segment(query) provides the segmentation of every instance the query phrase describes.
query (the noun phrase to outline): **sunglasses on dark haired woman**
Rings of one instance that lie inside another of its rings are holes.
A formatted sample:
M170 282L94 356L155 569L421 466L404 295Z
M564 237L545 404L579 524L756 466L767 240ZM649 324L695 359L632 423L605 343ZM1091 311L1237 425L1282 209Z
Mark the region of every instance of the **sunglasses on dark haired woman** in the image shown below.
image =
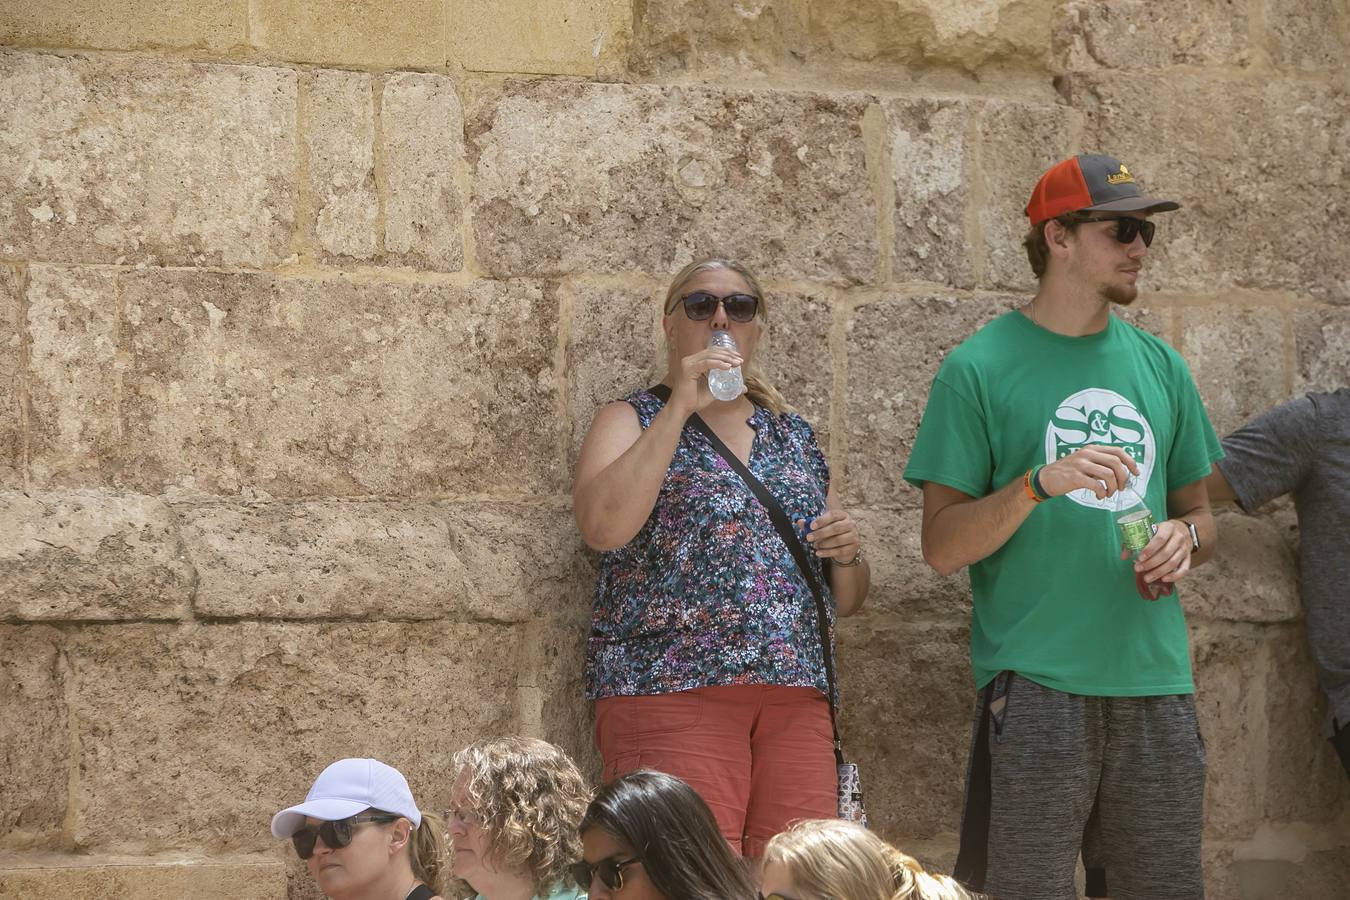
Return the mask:
M713 316L719 302L723 305L730 320L741 323L748 322L754 319L758 311L759 299L755 294L735 293L720 297L706 291L694 291L672 301L666 311L668 316L679 303L683 302L688 319L702 322Z
M306 861L313 855L317 838L322 838L326 847L335 850L343 848L351 843L355 827L362 824L375 823L386 823L396 821L400 816L383 813L377 814L360 814L339 820L325 821L317 825L305 825L298 829L290 836L298 856Z
M592 864L581 861L571 865L570 870L573 879L579 888L588 891L591 886L593 877L598 876L603 884L611 890L620 890L623 885L623 869L633 864L642 862L638 857L622 860L608 858Z

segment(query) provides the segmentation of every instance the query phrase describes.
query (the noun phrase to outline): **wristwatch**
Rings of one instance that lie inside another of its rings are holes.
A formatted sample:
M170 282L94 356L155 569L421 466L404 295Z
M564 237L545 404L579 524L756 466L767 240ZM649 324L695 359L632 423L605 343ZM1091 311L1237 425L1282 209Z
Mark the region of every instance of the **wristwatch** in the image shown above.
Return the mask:
M1192 545L1192 553L1198 552L1201 548L1201 545L1198 534L1198 530L1194 524L1184 519L1179 519L1186 527L1189 533Z

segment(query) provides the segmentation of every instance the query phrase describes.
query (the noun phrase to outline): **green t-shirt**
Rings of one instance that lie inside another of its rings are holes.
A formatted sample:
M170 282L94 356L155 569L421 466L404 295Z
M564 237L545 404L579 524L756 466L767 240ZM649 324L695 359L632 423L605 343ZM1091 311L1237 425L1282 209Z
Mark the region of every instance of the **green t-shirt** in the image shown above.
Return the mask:
M931 480L980 498L1021 477L1031 466L1051 462L1089 444L1119 445L1138 462L1143 495L1157 522L1167 518L1166 493L1205 477L1223 453L1184 361L1167 343L1112 316L1105 331L1082 337L1065 337L1041 328L1017 311L990 322L950 353L937 373L904 478L917 486ZM1122 560L1112 498L1101 502L1085 489L1041 503L1001 548L969 568L974 599L970 654L978 689L1003 670L1012 670L1053 689L1084 695L1145 696L1193 692L1186 625L1177 592L1150 603L1137 595L1131 560Z

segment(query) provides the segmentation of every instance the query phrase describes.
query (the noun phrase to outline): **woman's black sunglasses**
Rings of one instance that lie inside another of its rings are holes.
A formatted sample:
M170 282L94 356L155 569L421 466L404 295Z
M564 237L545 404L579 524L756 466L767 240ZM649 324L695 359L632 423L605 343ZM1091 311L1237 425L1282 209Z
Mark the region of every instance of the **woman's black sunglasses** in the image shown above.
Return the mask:
M751 294L735 293L721 297L705 291L695 291L673 300L666 310L668 316L679 303L683 302L686 314L690 320L701 321L706 320L713 316L719 302L723 305L730 320L742 323L752 321L758 312L759 298Z
M594 864L590 864L583 861L572 864L570 870L573 880L581 890L589 891L594 876L598 876L603 884L611 890L620 890L623 885L623 868L642 861L636 857L623 860L611 858L604 859Z
M300 859L309 859L313 854L317 838L322 838L326 847L334 850L344 848L351 843L355 825L367 823L386 823L396 821L400 816L383 813L378 814L360 814L341 820L325 821L317 825L305 825L295 831L290 838Z
M1099 217L1079 219L1078 222L1116 222L1115 239L1121 243L1128 244L1133 243L1135 237L1141 235L1145 246L1151 246L1156 231L1156 223L1152 221L1128 216L1118 217Z

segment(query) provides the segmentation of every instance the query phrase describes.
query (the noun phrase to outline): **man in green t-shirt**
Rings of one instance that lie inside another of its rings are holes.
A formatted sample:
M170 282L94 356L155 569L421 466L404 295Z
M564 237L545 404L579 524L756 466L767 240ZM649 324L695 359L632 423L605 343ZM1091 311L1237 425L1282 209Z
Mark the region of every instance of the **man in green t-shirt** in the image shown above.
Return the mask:
M1051 167L1036 186L1026 210L1032 225L1025 248L1040 285L1032 301L981 328L948 356L935 379L904 478L924 490L922 538L924 558L944 576L969 565L973 597L971 653L977 691L975 731L956 874L968 887L1009 900L1072 900L1079 850L1089 862L1089 895L1159 900L1203 898L1200 845L1205 755L1197 730L1186 626L1175 584L1211 554L1215 531L1203 480L1222 453L1184 360L1165 342L1111 315L1112 305L1129 305L1156 225L1148 216L1180 205L1146 196L1126 166L1108 156L1080 155Z

